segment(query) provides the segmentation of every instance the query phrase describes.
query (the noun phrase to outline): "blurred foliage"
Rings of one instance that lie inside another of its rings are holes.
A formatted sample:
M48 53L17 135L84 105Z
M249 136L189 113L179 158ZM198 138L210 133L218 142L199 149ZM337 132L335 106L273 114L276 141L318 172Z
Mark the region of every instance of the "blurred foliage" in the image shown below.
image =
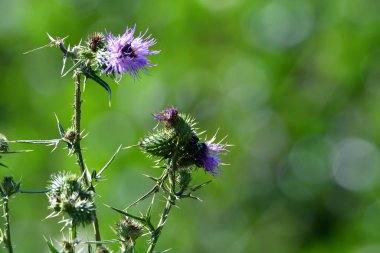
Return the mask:
M125 77L119 85L113 84L112 108L108 107L107 98L103 90L89 80L84 95L83 126L90 135L81 144L87 147L84 153L88 167L100 170L120 144L133 145L155 125L151 114L172 105L196 118L209 137L219 128L219 136L228 135L228 141L234 145L225 160L230 166L223 167L223 174L199 193L204 202L183 201L169 219L158 248L173 248L174 252L266 252L270 253L303 252L342 252L371 253L380 251L380 186L380 113L380 48L380 0L353 1L249 0L145 1L58 0L52 1L2 0L0 20L0 130L9 140L58 138L54 114L58 115L62 124L69 125L72 112L73 86L70 77L60 78L61 54L57 49L46 49L25 55L21 53L48 43L46 32L54 36L71 36L66 40L73 45L92 32L106 30L121 34L127 26L136 25L138 30L144 31L148 28L159 43L154 47L162 52L150 59L159 65L136 81ZM115 237L109 227L120 217L102 205L103 202L123 209L152 185L142 174L160 174L150 166L154 164L136 149L130 149L120 154L107 172L107 180L97 186L97 203L103 239ZM17 252L48 252L43 236L60 240L61 234L54 220L41 220L48 215L46 196L18 194L10 203L13 239ZM77 171L74 158L61 148L51 153L48 147L10 144L12 149L35 149L30 153L3 156L0 161L10 168L0 167L0 176L13 175L15 180L22 179L22 189L44 189L51 173L61 170ZM211 177L199 170L196 178L201 182Z

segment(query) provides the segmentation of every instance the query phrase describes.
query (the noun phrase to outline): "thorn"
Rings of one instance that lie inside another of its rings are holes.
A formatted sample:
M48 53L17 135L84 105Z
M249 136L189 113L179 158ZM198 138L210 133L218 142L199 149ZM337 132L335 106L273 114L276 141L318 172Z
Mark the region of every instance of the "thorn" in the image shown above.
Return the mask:
M141 145L138 144L134 144L136 145L133 145L121 148L124 149L122 150L129 149L134 147L138 147Z

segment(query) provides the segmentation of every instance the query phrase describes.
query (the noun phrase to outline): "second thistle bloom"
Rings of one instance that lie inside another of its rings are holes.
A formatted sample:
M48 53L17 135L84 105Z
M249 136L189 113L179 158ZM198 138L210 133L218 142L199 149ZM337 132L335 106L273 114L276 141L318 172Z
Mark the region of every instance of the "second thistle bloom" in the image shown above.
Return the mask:
M197 133L196 123L190 116L179 113L177 109L173 107L171 107L153 115L156 120L163 123L163 130L156 130L140 141L141 148L147 153L152 156L158 157L162 160L171 159L175 156L176 164L176 168L180 169L184 168L188 168L194 165L197 167L202 168L207 172L213 175L217 174L220 170L220 166L224 165L221 160L220 156L224 153L229 145L221 142L216 142L216 134L209 140L201 143Z
M155 39L148 36L144 38L144 34L140 33L138 37L134 37L135 33L135 28L127 28L124 34L116 36L110 33L107 38L107 45L106 47L109 54L106 63L105 61L106 67L104 71L108 74L117 74L122 75L126 72L133 77L137 77L141 69L145 69L148 67L153 66L147 58L147 56L160 53L156 51L149 50L149 47L155 45L156 43Z

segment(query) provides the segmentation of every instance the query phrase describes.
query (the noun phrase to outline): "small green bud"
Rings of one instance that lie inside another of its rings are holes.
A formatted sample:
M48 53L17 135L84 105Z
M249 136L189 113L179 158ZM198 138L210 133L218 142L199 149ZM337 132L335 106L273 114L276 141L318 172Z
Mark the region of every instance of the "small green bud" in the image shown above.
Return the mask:
M141 140L139 144L142 149L147 153L151 155L165 159L171 158L176 147L175 136L174 132L170 132L158 131L157 132L150 135Z
M9 197L10 196L18 192L20 188L20 183L17 183L14 181L12 176L5 176L1 184L2 191L6 194L5 195Z
M8 143L7 139L4 135L0 133L0 152L7 152L8 150Z
M49 191L47 194L49 202L50 202L49 209L52 209L54 213L58 214L63 212L69 215L73 224L78 225L82 224L84 226L94 221L95 217L95 211L94 196L93 192L87 189L83 182L81 178L74 174L62 172L52 176L51 180L48 186Z

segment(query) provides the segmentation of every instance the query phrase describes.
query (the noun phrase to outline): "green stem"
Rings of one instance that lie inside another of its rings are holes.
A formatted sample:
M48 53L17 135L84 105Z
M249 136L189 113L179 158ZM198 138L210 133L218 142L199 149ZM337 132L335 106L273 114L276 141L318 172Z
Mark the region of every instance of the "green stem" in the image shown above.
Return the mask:
M74 147L74 153L76 154L77 160L81 173L84 177L84 182L85 180L86 185L89 185L88 178L87 180L86 170L82 153L82 150L80 144L81 138L80 133L81 135L81 102L82 104L81 97L81 77L80 73L76 73L75 85L74 106L74 113L72 122L75 134Z
M71 228L70 229L70 242L74 244L72 245L74 245L75 240L77 236L77 232L76 225L72 224Z
M101 237L100 232L98 219L95 211L95 218L93 222L93 226L94 232L95 240L99 242L101 241ZM97 243L96 246L99 247L103 245L101 243Z
M75 75L75 88L74 105L74 109L73 122L72 122L75 133L74 148L74 152L76 155L78 164L85 183L88 187L90 185L88 181L85 165L80 144L81 138L80 136L81 132L81 102L82 104L81 95L81 75L78 71ZM96 241L101 241L101 237L100 232L98 219L96 215L96 210L95 213L95 218L93 222L94 233ZM97 246L101 246L100 242Z
M175 204L176 199L175 194L175 172L177 168L176 165L177 161L176 160L176 154L174 154L172 159L171 162L171 168L168 169L169 183L171 188L169 193L167 199L165 206L160 217L160 219L157 226L155 230L151 231L151 242L147 251L147 253L152 253L157 244L159 238L161 234L163 228L168 218L168 216L172 208Z
M4 197L3 198L3 206L4 224L4 232L5 236L4 241L8 250L9 253L13 253L13 250L11 241L10 222L9 214L8 197L6 196Z

